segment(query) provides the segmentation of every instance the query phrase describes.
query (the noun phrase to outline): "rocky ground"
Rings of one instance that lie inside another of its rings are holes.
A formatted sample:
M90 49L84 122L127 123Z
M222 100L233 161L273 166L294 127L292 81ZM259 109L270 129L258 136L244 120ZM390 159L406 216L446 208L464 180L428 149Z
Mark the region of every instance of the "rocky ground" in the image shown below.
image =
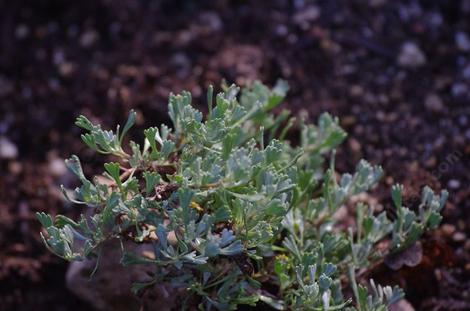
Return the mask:
M233 0L211 1L148 1L100 0L92 1L25 0L0 2L0 309L13 310L88 310L88 306L73 296L65 287L65 264L48 253L38 239L39 226L33 215L36 211L60 212L75 215L80 211L61 200L59 184L73 186L75 181L66 171L62 160L75 152L88 164L85 168L87 174L95 174L104 159L89 152L80 142L78 129L73 126L74 119L80 112L109 127L124 119L130 108L139 111L138 129L166 120L166 98L170 91L190 90L199 105L204 103L204 90L210 83L219 84L222 78L241 84L257 79L271 85L279 78L287 80L291 90L284 106L296 111L307 110L313 120L325 109L340 117L342 126L350 133L348 141L338 152L339 171L350 171L361 157L384 165L386 176L374 196L386 209L390 204L387 187L394 182L403 182L407 188L410 205L424 183L450 190L450 200L444 212L444 226L423 240L424 258L417 268L394 271L383 265L374 272L381 281L399 283L408 292L408 299L417 310L470 310L470 290L470 214L469 210L470 176L470 0L424 0L394 1L381 0L321 1L294 0L254 1Z

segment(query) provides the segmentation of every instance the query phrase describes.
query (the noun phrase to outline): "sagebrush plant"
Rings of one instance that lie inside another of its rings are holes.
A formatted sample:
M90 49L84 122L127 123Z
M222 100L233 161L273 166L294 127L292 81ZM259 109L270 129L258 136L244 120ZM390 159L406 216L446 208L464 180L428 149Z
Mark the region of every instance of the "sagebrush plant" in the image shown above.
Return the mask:
M396 185L391 190L396 216L391 221L384 212L377 215L372 207L363 202L355 204L356 226L344 230L334 215L342 205L352 204L351 196L367 191L379 181L383 169L361 160L353 174L338 175L335 171L334 150L347 136L336 119L325 113L320 116L317 125L306 124L304 118L297 120L286 111L271 113L282 101L287 91L287 84L281 81L271 90L258 81L240 91L236 86L222 86L223 91L213 98L213 87L208 90L208 112L206 117L192 106L190 92L169 96L169 114L174 128L163 125L146 129L143 147L132 141L123 147L124 137L135 121L136 113L131 112L125 125L114 132L105 130L81 115L75 123L85 130L82 140L96 152L112 156L119 160L104 164L104 176L91 181L84 175L78 158L74 156L65 162L82 184L68 200L93 208L92 217L82 216L78 222L58 214L55 218L43 213L37 215L45 230L42 238L50 251L71 262L96 257L99 264L102 244L113 239L122 240L122 265L154 265L156 274L132 287L133 292L146 291L157 283L184 289L180 308L187 308L190 302L202 309L230 310L244 304L253 305L263 302L278 310L383 310L404 296L400 288L383 287L374 283L359 285L355 276L388 254L402 250L416 242L425 230L435 228L441 220L440 212L447 198L447 191L437 195L426 186L423 191L421 204L416 212L402 206L402 186ZM151 245L152 252L138 253L125 248L128 242ZM377 247L382 241L389 241L387 249Z

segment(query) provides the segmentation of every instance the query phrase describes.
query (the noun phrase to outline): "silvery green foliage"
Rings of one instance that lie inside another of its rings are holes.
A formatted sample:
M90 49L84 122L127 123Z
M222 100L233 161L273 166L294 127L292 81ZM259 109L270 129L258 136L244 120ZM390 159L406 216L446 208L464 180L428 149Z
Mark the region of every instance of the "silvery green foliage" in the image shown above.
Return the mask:
M82 115L75 123L86 131L81 138L91 148L100 153L114 156L117 161L104 164L103 177L91 180L84 175L78 156L73 156L65 163L82 183L68 200L93 208L94 214L75 221L60 215L53 218L43 213L37 215L45 230L41 236L46 246L55 254L69 261L100 257L100 248L107 240L116 239L150 244L154 251L150 253L136 253L123 249L121 261L123 265L155 265L157 273L147 280L134 284L132 291L144 291L160 281L185 290L186 299L180 300L184 309L189 301L198 303L201 309L231 310L243 304L255 305L262 302L280 310L386 310L387 306L403 296L398 288L376 286L372 281L369 287L356 283L356 272L367 267L390 252L398 251L415 242L426 229L436 227L442 218L439 214L448 194L435 195L428 187L423 190L423 202L417 214L402 205L401 186L394 186L391 192L397 216L393 222L383 213L377 215L370 206L360 203L356 205L356 227L344 233L337 225L334 215L350 198L373 187L381 177L382 169L362 160L352 174L336 175L334 163L334 150L346 137L336 118L324 113L319 118L316 126L290 116L288 111L270 113L284 98L288 86L280 81L272 90L257 82L241 91L235 86L226 87L214 99L212 87L208 93L208 113L206 117L191 105L191 93L185 92L169 97L169 115L173 123L173 129L165 125L145 129L143 146L131 141L123 147L124 137L134 123L136 115L132 111L125 125L114 132L101 129ZM349 277L353 297L344 297L343 277ZM390 238L392 247L384 253L377 250L377 243ZM294 125L300 128L300 136L293 138L290 129ZM288 132L295 143L287 141ZM325 171L325 158L330 161Z

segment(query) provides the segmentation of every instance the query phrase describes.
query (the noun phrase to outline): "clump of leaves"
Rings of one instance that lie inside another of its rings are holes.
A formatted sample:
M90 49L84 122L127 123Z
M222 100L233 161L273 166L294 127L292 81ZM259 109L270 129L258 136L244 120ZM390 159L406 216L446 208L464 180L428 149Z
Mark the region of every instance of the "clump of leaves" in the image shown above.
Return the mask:
M79 159L75 155L65 163L81 182L70 201L91 207L94 215L76 221L60 215L54 218L43 213L37 215L45 230L42 240L52 252L66 260L73 261L99 257L101 245L112 239L150 245L153 252L144 254L128 250L123 242L122 265L153 265L156 271L151 280L135 284L132 289L137 292L161 282L185 290L186 299L181 299L183 309L187 301L196 302L201 309L232 310L243 304L254 305L263 302L278 310L385 310L404 295L399 288L383 287L374 283L362 285L356 281L357 272L366 269L388 254L399 252L416 242L427 229L436 227L441 219L440 212L447 198L447 192L436 195L427 186L423 191L422 203L417 213L402 205L402 186L392 187L392 199L397 213L393 222L383 213L377 215L371 206L361 203L356 204L356 225L345 232L341 230L334 215L352 196L367 191L379 181L383 170L363 160L358 164L355 173L339 175L335 172L334 149L347 137L337 120L325 112L319 117L317 125L307 124L303 119L297 120L286 111L275 114L270 112L280 104L287 91L286 83L280 81L272 90L257 82L241 91L237 86L223 87L223 91L213 98L213 88L208 90L208 112L206 116L192 106L190 92L170 96L168 107L173 129L165 125L145 129L143 146L131 140L127 147L123 145L125 135L134 123L136 112L131 112L125 125L114 132L93 124L83 115L78 118L76 124L85 130L82 140L96 152L114 156L118 161L104 164L104 178L89 180L83 173ZM285 138L294 124L301 129L293 144ZM384 240L389 240L389 248L385 250L376 246ZM345 297L344 293L351 293L352 297Z

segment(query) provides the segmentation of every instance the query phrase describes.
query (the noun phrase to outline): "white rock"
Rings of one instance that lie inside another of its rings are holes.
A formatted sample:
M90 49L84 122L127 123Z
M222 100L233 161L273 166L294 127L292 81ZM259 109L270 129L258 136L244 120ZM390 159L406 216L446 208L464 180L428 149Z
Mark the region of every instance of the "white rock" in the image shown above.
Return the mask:
M460 181L456 179L450 179L448 183L448 187L452 189L456 189L460 188Z
M414 67L418 67L426 63L426 57L419 47L419 46L412 42L405 42L402 46L397 60L399 65L412 68Z
M68 171L63 159L56 157L54 157L49 160L48 167L52 175L57 177L65 175Z
M15 159L18 155L18 150L16 145L7 138L5 137L0 137L0 159Z

